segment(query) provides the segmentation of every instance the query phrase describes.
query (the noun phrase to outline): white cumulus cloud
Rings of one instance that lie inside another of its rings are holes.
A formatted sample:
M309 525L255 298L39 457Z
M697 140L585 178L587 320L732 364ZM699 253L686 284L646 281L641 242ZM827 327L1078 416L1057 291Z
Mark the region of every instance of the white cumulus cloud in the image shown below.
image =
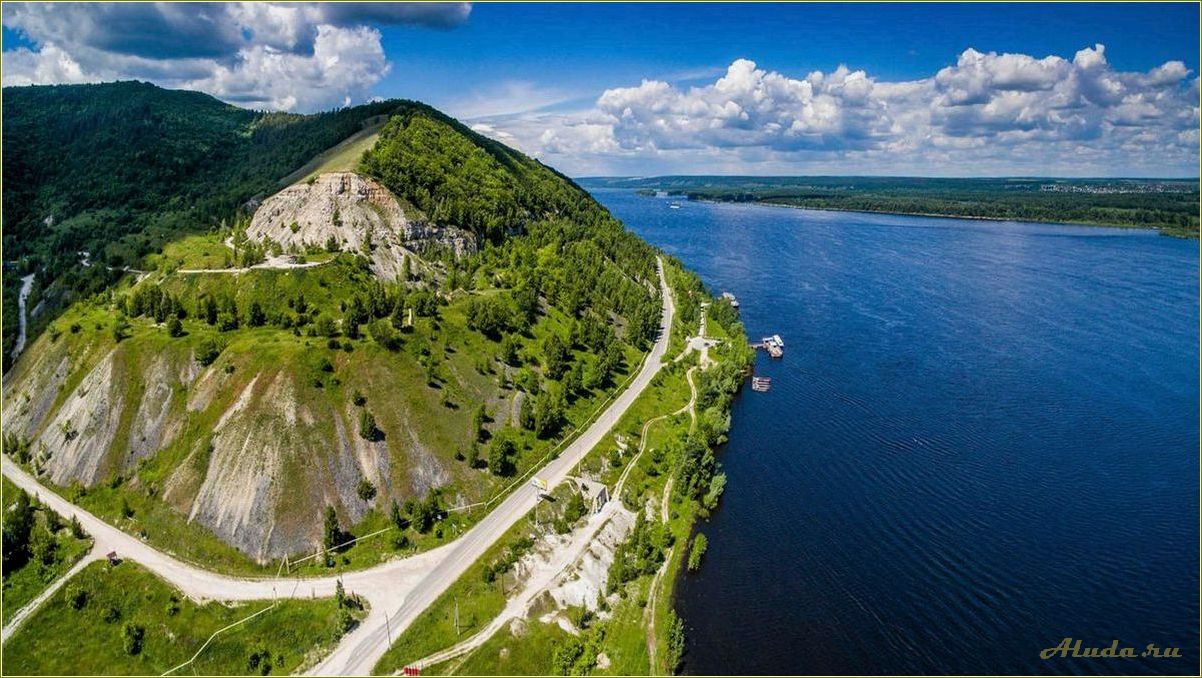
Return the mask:
M202 90L233 103L257 108L306 111L335 107L366 100L372 87L389 72L377 24L414 24L443 29L461 24L471 12L468 3L287 3L263 2L205 3L5 3L2 23L34 45L3 52L3 85L50 84L142 79L165 86Z
M610 171L640 158L666 171L713 164L716 156L746 172L849 171L937 174L1023 173L1110 174L1195 174L1198 163L1198 80L1181 61L1171 61L1144 72L1117 71L1108 63L1103 44L1080 49L1072 58L964 50L950 65L923 79L884 82L863 71L841 66L832 71L793 76L763 68L749 59L737 59L711 84L682 88L658 79L603 91L591 109L573 114L520 116L490 122L510 132L533 152L578 173Z

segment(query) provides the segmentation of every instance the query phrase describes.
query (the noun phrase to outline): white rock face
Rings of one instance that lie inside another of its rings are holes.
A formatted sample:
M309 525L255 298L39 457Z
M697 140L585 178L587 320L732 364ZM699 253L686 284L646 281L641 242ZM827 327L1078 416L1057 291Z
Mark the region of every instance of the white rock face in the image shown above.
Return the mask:
M433 225L423 220L411 219L391 192L375 180L352 172L332 172L317 176L314 181L294 184L265 200L255 213L246 235L252 240L277 242L286 250L303 250L308 244L323 247L332 236L344 251L364 252L365 242L371 242L371 265L374 273L384 279L395 280L402 271L405 256L435 248L449 249L457 255L475 252L477 246L474 235L460 229Z

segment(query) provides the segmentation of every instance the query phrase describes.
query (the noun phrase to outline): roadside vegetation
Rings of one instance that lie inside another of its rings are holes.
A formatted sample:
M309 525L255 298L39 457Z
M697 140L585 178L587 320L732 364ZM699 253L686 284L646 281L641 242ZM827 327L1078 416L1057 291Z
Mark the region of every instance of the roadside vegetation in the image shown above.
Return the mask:
M694 373L698 388L697 423L682 409L691 399L686 373L698 365L696 353L666 365L613 429L613 436L593 450L580 464L576 473L596 478L612 488L627 466L634 462L620 499L636 516L633 529L619 546L608 574L608 589L598 611L568 610L578 633L567 633L554 622L539 622L537 613L512 623L466 655L421 670L431 675L584 675L642 675L677 671L682 661L684 646L683 625L672 609L671 598L677 578L689 558L687 545L696 521L717 508L725 480L712 449L725 440L731 400L752 357L736 313L728 305L710 303L708 336L737 337L710 351L717 364ZM506 598L498 588L480 583L485 570L511 543L532 532L529 515L398 638L374 672L388 674L470 637L501 612ZM675 294L679 322L673 329L672 346L677 346L677 333L696 334L704 301L712 301L694 276L673 265L666 270ZM470 622L456 634L453 624L455 604ZM649 642L656 647L656 665L649 663ZM661 515L661 505L667 507L667 521ZM699 533L692 544L705 543ZM567 489L566 484L556 490L559 496ZM680 350L665 357L672 361ZM536 612L545 610L537 601Z
M92 548L92 540L76 521L66 521L60 515L44 506L5 478L3 482L3 621L6 625L13 616L62 576Z
M584 517L582 510L571 498L579 497L564 484L551 493L551 500L542 502L537 517L533 511L513 526L445 592L403 632L398 637L374 669L374 674L390 674L432 653L450 646L477 633L502 611L508 597L521 587L523 580L521 573L515 570L515 564L533 549L538 541L546 535L566 533L579 524Z
M3 648L6 674L73 675L131 674L158 675L190 660L214 632L267 608L271 609L217 636L191 664L177 672L183 675L287 675L314 663L366 614L361 601L348 592L341 599L289 600L252 602L230 605L214 602L197 604L132 560L114 566L102 561L87 566L33 614Z

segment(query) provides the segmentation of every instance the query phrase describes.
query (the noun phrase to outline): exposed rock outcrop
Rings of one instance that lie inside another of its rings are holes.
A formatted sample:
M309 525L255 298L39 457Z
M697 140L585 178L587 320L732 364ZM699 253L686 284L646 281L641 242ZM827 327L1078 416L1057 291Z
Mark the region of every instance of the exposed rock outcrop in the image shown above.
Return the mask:
M456 228L438 226L416 217L414 210L406 210L389 190L373 179L351 172L333 172L317 176L312 181L294 184L265 200L255 213L246 233L251 240L277 242L286 250L303 251L306 246L324 247L332 237L343 250L370 253L372 271L384 279L393 280L402 274L405 256L437 249L449 250L458 256L476 251L477 243L472 233Z

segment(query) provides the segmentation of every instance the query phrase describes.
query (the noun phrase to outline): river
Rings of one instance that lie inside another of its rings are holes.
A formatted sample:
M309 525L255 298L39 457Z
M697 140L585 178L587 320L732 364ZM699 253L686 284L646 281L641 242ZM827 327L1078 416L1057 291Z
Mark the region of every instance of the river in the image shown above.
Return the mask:
M730 440L720 455L729 479L721 508L700 527L710 542L700 573L683 575L674 596L687 632L686 673L797 674L957 673L961 674L1198 673L1199 555L1199 244L1138 230L813 211L764 206L684 202L681 208L625 190L596 189L592 193L635 232L696 270L713 290L736 293L750 337L779 333L787 343L783 360L758 357L757 371L774 378L768 394L744 390L735 403ZM1039 658L1068 636L1087 646L1180 647L1182 658Z
M35 274L29 274L21 278L21 285L18 296L18 320L19 324L18 335L15 341L12 352L12 357L14 361L23 350L27 341L27 300L30 295L35 277Z

